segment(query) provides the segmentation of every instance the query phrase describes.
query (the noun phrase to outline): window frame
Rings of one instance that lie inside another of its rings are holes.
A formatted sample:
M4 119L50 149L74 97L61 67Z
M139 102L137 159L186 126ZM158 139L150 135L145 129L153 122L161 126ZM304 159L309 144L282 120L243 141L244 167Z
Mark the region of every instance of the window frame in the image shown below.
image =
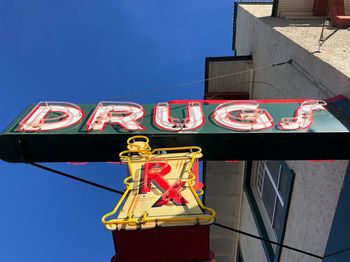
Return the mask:
M284 196L282 196L279 189L281 181L281 177L283 170L287 167L283 167L280 161L279 161L277 185L271 173L271 170L268 168L267 161L259 161L253 162L253 166L251 184L252 190L256 201L258 205L263 219L265 223L270 226L266 228L270 238L277 242L278 238L276 230L274 226L276 221L276 216L278 201L283 209L285 207L285 203ZM274 201L272 209L272 218L270 219L266 209L266 205L263 200L264 188L265 179L269 179L273 189L274 193Z
M273 226L266 212L265 208L262 208L262 200L259 194L256 183L257 175L256 176L257 161L246 161L244 186L244 190L247 196L248 201L253 214L254 220L258 230L260 236L264 238L269 239L280 243L284 243L283 242L289 209L291 197L293 189L294 181L295 174L289 167L285 161L274 160L279 161L280 167L279 173L279 177L284 172L287 176L287 191L283 197L284 205L282 212L281 219L281 228L278 236L274 233ZM265 241L262 241L265 253L269 261L278 261L281 253L281 247L277 246ZM276 202L273 207L276 208ZM262 186L264 181L262 181Z

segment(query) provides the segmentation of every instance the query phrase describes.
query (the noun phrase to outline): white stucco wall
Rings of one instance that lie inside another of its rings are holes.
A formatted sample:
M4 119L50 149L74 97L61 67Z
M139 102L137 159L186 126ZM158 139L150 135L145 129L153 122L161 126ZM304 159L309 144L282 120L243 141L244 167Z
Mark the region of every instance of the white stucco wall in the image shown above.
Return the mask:
M333 57L342 50L326 49L322 54L314 54L311 50L316 49L317 43L312 47L313 39L307 35L307 29L294 28L295 30L290 29L291 23L278 18L271 18L269 7L265 5L245 5L239 6L237 22L236 43L237 55L253 55L253 67L257 69L254 75L254 87L253 98L257 99L274 98L329 98L336 94L343 94L348 95L350 91L350 71L347 66L347 59L350 66L350 48L348 56L344 56L343 61ZM322 256L324 252L347 165L347 161L337 161L333 163L312 163L308 161L287 161L296 174L287 224L284 243ZM262 245L260 241L250 240L245 237L240 236L240 243L243 255L247 262L262 261ZM252 233L257 232L250 208L244 196L242 207L241 229ZM280 261L320 261L283 248ZM330 92L324 91L294 65L286 64L281 66L271 67L266 66L286 61L292 59L302 66L311 76L330 90ZM293 35L301 32L306 34L297 36ZM306 45L301 39L308 39ZM346 46L343 52L348 52ZM317 33L312 37L317 37Z
M239 243L244 261L255 262L263 262L267 261L264 249L260 240L256 239L243 235L239 235ZM250 234L259 235L257 228L255 224L253 215L249 205L247 197L245 193L243 193L241 216L240 230L250 233Z
M330 93L324 92L307 76L294 64L267 68L266 67L276 63L284 62L292 59L301 66L318 82L336 94L341 94L350 95L350 33L347 29L339 31L333 36L323 45L321 53L315 53L318 45L318 40L321 32L320 21L308 20L309 21L297 20L290 21L285 19L270 17L272 7L269 5L239 5L237 13L236 38L236 55L253 55L253 67L257 69L255 72L255 81L254 96L258 97L271 98L281 97L280 92L277 92L273 89L278 89L282 91L283 95L288 98L327 98L332 96ZM324 34L327 35L332 31L331 29ZM271 87L272 84L275 88Z
M234 163L221 161L206 161L206 166L205 178L206 182L205 191L205 204L209 207L213 208L217 213L216 218L216 222L230 227L239 228L241 200L243 187L243 172L244 162L238 162ZM237 243L238 234L216 226L211 226L210 231L210 249L215 253L216 261L229 262L234 262L236 257Z
M314 163L309 161L288 161L288 166L296 173L295 178L286 231L284 240L284 244L292 246L318 255L323 256L326 246L334 215L335 210L342 185L347 165L347 161L337 161L329 163L321 162ZM308 256L285 249L282 249L281 261L313 261L317 262L321 260L316 258L312 258Z

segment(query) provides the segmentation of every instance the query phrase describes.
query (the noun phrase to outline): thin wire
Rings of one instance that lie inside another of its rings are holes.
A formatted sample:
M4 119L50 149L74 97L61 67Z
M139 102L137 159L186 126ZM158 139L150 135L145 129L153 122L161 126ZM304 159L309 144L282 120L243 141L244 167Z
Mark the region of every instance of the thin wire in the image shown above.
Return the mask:
M219 96L223 93L228 89L234 88L238 86L251 83L264 84L264 85L272 87L275 90L280 94L281 98L286 98L282 91L278 88L272 84L267 82L261 81L245 81L247 82L242 82L232 86L229 86L221 91L216 93L205 100L210 100L215 98ZM182 108L181 104L177 106L173 106L172 108L173 110L176 109ZM152 117L152 114L150 113L144 115L144 118L151 117Z
M316 86L322 85L323 88L332 94L330 90L329 90L320 83L315 80L306 70L293 60L291 59L288 61L246 70L238 72L227 74L205 79L192 81L184 83L163 88L151 89L144 93L150 94L148 93L152 92L167 89L171 89L183 87L194 84L227 77L248 72L260 70L267 68L272 67L293 63L297 65L312 81ZM336 252L330 254L323 257L309 252L286 245L267 239L233 228L215 222L214 225L228 230L270 243L290 250L304 254L310 256L321 259L335 255L345 252L349 250L349 248ZM33 162L28 164L36 167L50 172L59 175L69 178L76 181L80 182L102 189L121 195L125 192L120 191L98 184L94 182L90 181L77 177L71 175L39 164ZM251 83L259 83L266 84L272 87L280 93L284 98L284 96L281 90L269 83L260 81L248 81L243 83L239 83L233 86L234 87L244 84ZM226 88L223 90L215 94L209 98L209 100L225 92ZM232 88L232 85L227 88Z
M323 259L338 255L345 252L350 251L350 247L324 255L325 256L320 256L309 252L286 245L260 237L237 229L220 224L216 222L215 221L214 225L240 234L244 235L267 242L277 245L290 250L314 257L321 259Z
M228 87L224 90L234 88L241 85L253 83L256 84L264 84L271 87L277 91L283 99L285 96L281 90L272 84L264 81L244 81L246 82L242 82ZM225 91L223 91L219 93L215 93L212 97L211 95L207 100L213 99L214 98L221 95L219 94Z
M124 192L116 190L112 188L107 187L81 178L68 174L61 171L44 166L33 162L29 163L29 164L33 166L50 172L55 174L69 178L86 184L99 188L115 193L122 195L124 194Z
M303 73L315 86L317 88L327 96L325 97L329 97L329 93L332 97L337 95L330 90L320 82L315 79L309 72L293 59L289 59L289 60L282 62L250 69L242 71L232 73L218 76L204 79L187 82L162 88L150 89L144 92L137 93L137 97L144 94L149 94L156 91L162 91L176 88L180 88L188 86L193 84L206 82L212 80L219 79L240 74L249 72L256 71L283 65L287 64L294 65L294 67ZM269 83L261 81L248 81L244 83L249 83L254 82L268 85L274 88L283 98L285 97L283 93L280 89L273 85ZM228 86L230 87L225 88L221 91L206 99L209 100L218 96L233 87L232 86ZM131 93L123 97L129 97ZM242 84L240 83L235 86Z
M234 87L238 86L242 84L253 83L258 83L265 84L272 87L273 88L284 98L285 97L283 93L280 89L273 85L269 83L262 81L245 81L247 82L237 84L233 86L229 86L223 90L215 94L208 98L206 99L208 100L213 99L213 98L218 96L226 91L231 88ZM292 63L292 59L286 60L288 61L273 64L268 66L264 66L250 69L242 72L247 72L261 70L266 68L279 66L283 65L290 64ZM212 80L210 79L209 79L207 80ZM215 78L214 76L213 78Z
M138 92L137 95L139 97L144 94L149 94L158 91L162 91L172 89L185 87L189 85L206 82L212 80L219 79L223 78L240 74L249 72L253 70L254 71L262 70L268 68L286 64L291 62L290 61L292 60L287 60L289 61L278 63L272 64L246 70L227 74L222 75L214 77L187 82L170 86L166 87L149 89L146 91L142 92ZM129 98L131 94L132 95L135 94L130 92L126 95L119 97L120 98ZM221 93L224 91L220 92Z
M320 47L319 45L320 48L323 44L322 42L324 41L324 31L327 19L329 18L330 14L330 10L331 0L328 0L328 2L326 14L323 21L323 24L320 37L319 40Z
M291 246L282 244L268 239L262 238L262 237L251 234L237 229L223 225L216 222L213 224L215 225L222 228L244 235L266 242L277 245L278 246L294 251L300 253L310 256L320 259L323 259L323 257L306 251L292 247Z
M294 65L294 69L295 68L300 72L304 74L308 80L316 86L322 92L326 95L326 98L330 93L331 97L337 96L336 95L336 94L330 90L319 81L314 78L307 70L298 63L295 60L291 59L291 65ZM328 91L328 95L327 93Z
M350 250L350 248L348 248L335 252L329 254L324 256L323 257L303 250L295 248L291 246L282 244L277 242L254 235L237 229L220 224L216 222L215 221L214 225L234 232L253 238L266 242L297 252L310 256L321 259L328 257L334 256L347 251ZM121 195L125 193L93 182L92 182L66 173L58 170L41 165L34 162L29 163L29 164L40 169L42 169L50 172L56 174L69 178L76 181L91 185L92 186L112 192Z
M321 33L319 40L319 44L317 52L321 53L321 48L325 42L341 29L344 27L340 27L335 30L336 31L331 32L328 36L324 37L324 31L327 19L330 17L330 12L331 0L328 0L328 4L327 11L326 15L324 19L322 28Z

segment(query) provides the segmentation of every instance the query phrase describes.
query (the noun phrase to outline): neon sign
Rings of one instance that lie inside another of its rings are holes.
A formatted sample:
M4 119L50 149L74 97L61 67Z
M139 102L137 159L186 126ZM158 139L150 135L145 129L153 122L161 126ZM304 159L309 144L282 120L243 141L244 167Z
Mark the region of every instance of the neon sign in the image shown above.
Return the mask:
M144 117L145 113L142 106L138 104L129 102L100 102L95 109L87 123L87 131L103 131L106 125L118 125L122 128L126 130L131 131L144 130L139 121Z
M39 102L34 108L19 124L19 131L27 132L48 131L62 129L76 124L80 122L84 114L80 107L71 103L63 102Z
M109 162L119 161L114 152L123 150L125 140L134 135L144 135L152 137L152 147L169 147L186 146L192 144L198 145L207 153L203 156L207 160L225 160L294 159L349 159L348 143L350 131L350 118L347 114L350 110L350 102L344 98L327 103L321 100L299 99L267 100L184 100L142 105L130 102L101 102L97 104L75 104L60 102L42 102L36 105L29 105L0 135L0 159L10 162L92 162L96 161ZM304 150L295 150L300 147ZM232 150L233 147L240 150Z
M220 104L213 113L213 118L218 124L230 129L241 131L254 131L258 130L267 129L273 126L273 120L269 113L265 110L260 108L258 102L254 101L247 101L237 102L233 101L226 103ZM237 115L233 114L237 112Z
M273 119L268 110L263 108L264 103L249 100L247 101L230 101L219 104L211 113L211 118L217 126L232 130L246 132L263 130L272 128L274 126ZM85 113L78 105L64 102L40 102L27 114L19 124L17 132L42 132L58 130L73 126L81 122ZM128 132L143 131L148 130L141 124L146 116L143 106L136 103L128 102L100 102L90 115L85 125L86 132L103 132L107 126L118 127ZM172 117L172 110L169 103L159 103L153 106L153 123L160 131L177 132L192 132L200 129L206 122L207 117L203 112L203 103L196 101L181 103L186 105L186 116L181 119ZM325 110L326 102L322 100L305 100L297 108L293 117L282 117L278 122L278 128L283 131L305 129L309 128L312 124L314 120L314 111L320 111Z
M195 130L201 127L204 123L204 116L202 108L201 103L195 102L191 102L186 104L186 117L182 120L175 118L171 117L171 111L170 107L168 103L158 103L154 108L154 123L158 128L170 131L182 131Z
M123 181L126 186L124 193L112 211L104 215L101 220L105 227L112 232L116 251L115 261L206 261L210 258L209 243L210 224L214 223L216 214L215 210L203 204L199 196L205 193L202 189L203 185L199 182L198 161L202 157L201 148L197 146L165 147L151 149L148 137L139 135L127 138L127 149L119 153L120 160L128 165L128 177ZM135 243L139 243L138 252L129 252ZM174 247L178 248L174 254Z
M171 202L176 205L184 205L188 203L188 202L182 195L180 191L185 185L187 181L182 181L179 177L174 183L170 185L169 182L164 177L170 173L172 168L170 164L166 161L159 159L156 161L152 160L145 163L144 165L143 180L143 184L141 192L146 193L151 191L151 183L158 187L164 192L162 195L153 206L157 207L162 206Z
M113 210L102 217L102 222L108 230L127 230L151 228L162 226L207 225L213 223L216 214L214 210L203 205L199 197L204 193L198 179L198 169L196 166L198 159L202 157L201 148L196 146L177 147L167 148L157 148L152 150L149 145L149 139L144 136L133 136L127 140L127 150L123 151L119 154L120 160L127 163L129 170L129 175L124 181L126 189L123 195Z
M292 130L303 129L307 128L311 126L313 121L313 111L321 110L325 110L326 102L322 100L307 100L309 101L304 101L297 109L295 115L295 117L291 118L282 118L280 122L279 123L280 128L283 130Z

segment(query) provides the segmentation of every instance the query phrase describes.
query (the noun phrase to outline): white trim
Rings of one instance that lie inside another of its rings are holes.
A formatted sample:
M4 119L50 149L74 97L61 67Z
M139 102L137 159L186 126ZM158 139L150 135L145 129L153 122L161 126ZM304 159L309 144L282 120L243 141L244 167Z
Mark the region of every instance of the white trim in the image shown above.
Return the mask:
M256 165L253 165L252 172L252 177L251 182L252 190L256 200L267 231L270 238L277 241L277 235L276 228L274 227L276 215L277 204L280 204L281 208L285 208L284 201L278 189L281 182L281 178L283 167L279 165L277 177L277 186L271 174L268 166L266 161L255 161ZM270 180L272 187L271 191L273 199L273 203L266 203L263 201L264 189L265 177ZM267 205L273 208L272 215L271 219L267 211ZM261 193L258 186L258 182L260 175L262 178Z
M277 241L277 237L275 232L273 228L269 217L266 210L265 205L262 199L262 196L258 190L257 185L257 180L259 172L259 166L261 166L264 170L264 161L256 161L252 162L257 164L253 164L252 173L252 178L250 182L251 188L257 204L264 223L265 225L266 230L271 240Z
M282 206L283 208L284 206L284 201L282 197L279 192L278 187L276 186L271 174L267 166L266 165L266 161L264 161L265 170L266 170L272 185ZM279 179L281 172L281 166L279 169L278 179Z

